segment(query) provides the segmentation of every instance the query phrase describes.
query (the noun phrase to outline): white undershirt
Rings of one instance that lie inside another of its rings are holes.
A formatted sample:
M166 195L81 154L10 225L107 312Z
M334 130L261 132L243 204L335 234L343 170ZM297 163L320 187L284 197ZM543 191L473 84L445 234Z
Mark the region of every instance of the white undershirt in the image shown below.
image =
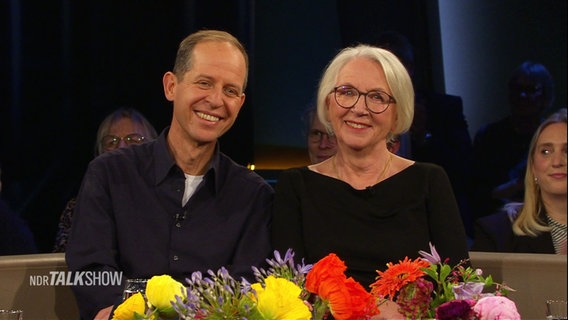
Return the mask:
M182 201L182 206L185 206L189 199L195 192L198 186L202 181L203 179L203 175L197 176L189 175L184 173L186 179L185 180L185 187L183 196Z

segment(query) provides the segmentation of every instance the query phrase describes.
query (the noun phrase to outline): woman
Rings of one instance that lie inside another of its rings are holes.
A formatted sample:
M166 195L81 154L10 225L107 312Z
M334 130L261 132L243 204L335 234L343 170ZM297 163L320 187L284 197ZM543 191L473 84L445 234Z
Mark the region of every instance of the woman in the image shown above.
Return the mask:
M433 243L442 257L447 257L456 263L468 256L465 232L448 178L442 168L433 164L419 163L398 156L388 151L387 143L396 136L408 130L413 119L414 93L410 77L404 67L394 55L385 50L365 45L343 49L326 68L319 85L317 105L319 119L337 139L337 155L317 164L286 170L281 174L276 188L273 223L273 246L280 252L292 247L298 257L305 258L307 263L313 263L333 252L346 262L348 274L368 289L377 275L376 270L385 270L387 262L402 260L406 256L416 259L419 250L429 251L429 242Z
M476 224L474 245L471 250L480 251L489 251L527 253L547 253L566 254L567 230L566 218L567 212L567 110L564 108L548 117L537 129L530 143L524 182L525 186L524 203L511 203L504 206L503 210L490 216L479 219Z
M148 141L154 140L157 136L157 132L150 122L137 110L130 108L119 108L107 116L100 124L98 128L95 146L95 157L105 152L135 144L139 144ZM71 198L68 202L63 212L60 217L53 252L65 252L71 226L71 220L77 199Z

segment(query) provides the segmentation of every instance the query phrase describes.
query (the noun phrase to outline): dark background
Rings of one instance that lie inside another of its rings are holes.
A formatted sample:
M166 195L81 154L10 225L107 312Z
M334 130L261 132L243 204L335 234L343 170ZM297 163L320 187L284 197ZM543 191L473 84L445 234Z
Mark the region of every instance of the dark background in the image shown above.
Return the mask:
M330 59L344 45L366 41L379 31L396 30L407 35L415 45L417 61L417 82L420 86L445 91L444 64L439 7L449 0L344 0L326 1L246 0L224 1L219 0L169 1L64 0L24 1L0 1L1 40L0 59L1 63L0 160L2 167L2 196L14 210L27 220L34 233L40 252L51 251L58 219L67 201L75 195L87 164L92 159L97 125L108 113L121 105L138 108L160 132L171 121L171 106L163 96L161 76L172 67L179 42L188 34L201 28L216 28L230 31L246 45L251 61L247 98L238 120L221 142L223 151L243 165L256 162L260 147L267 145L303 147L300 117L303 110L313 99L320 73ZM501 1L501 6L511 6L510 14L533 7L553 17L545 27L539 23L526 27L540 30L544 27L564 36L550 40L558 43L563 60L553 72L565 85L566 69L566 0L516 1ZM492 53L497 44L493 43L479 50ZM494 56L502 60L507 48L500 48ZM563 96L560 103L565 105L565 90L563 86L557 89ZM529 34L525 37L534 47L536 39ZM559 50L555 47L539 46L547 52ZM479 1L491 9L490 1ZM282 158L282 154L271 155Z

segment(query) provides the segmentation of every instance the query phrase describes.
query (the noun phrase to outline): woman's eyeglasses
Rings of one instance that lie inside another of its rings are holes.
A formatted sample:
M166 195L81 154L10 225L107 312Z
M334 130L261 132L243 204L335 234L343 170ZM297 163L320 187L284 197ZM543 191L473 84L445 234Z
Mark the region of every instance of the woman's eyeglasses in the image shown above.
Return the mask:
M114 135L107 135L102 138L101 143L105 150L110 150L118 148L120 141L124 141L128 145L138 144L142 143L146 138L140 134L136 133L132 133L122 137Z
M391 103L396 103L396 100L390 95L385 92L377 90L366 92L362 92L353 87L344 85L342 86L335 87L333 91L336 102L341 108L349 109L353 108L361 96L365 96L365 105L368 110L373 113L378 114L382 113L387 110L387 109Z

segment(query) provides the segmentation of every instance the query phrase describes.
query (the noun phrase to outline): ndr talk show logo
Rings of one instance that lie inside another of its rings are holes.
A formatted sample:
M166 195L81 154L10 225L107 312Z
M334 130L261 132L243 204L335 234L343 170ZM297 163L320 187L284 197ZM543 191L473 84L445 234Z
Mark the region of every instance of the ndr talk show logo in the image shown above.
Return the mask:
M81 271L77 272L69 271L50 271L48 276L47 274L39 275L30 275L30 286L117 286L121 285L122 279L122 272L114 271Z

